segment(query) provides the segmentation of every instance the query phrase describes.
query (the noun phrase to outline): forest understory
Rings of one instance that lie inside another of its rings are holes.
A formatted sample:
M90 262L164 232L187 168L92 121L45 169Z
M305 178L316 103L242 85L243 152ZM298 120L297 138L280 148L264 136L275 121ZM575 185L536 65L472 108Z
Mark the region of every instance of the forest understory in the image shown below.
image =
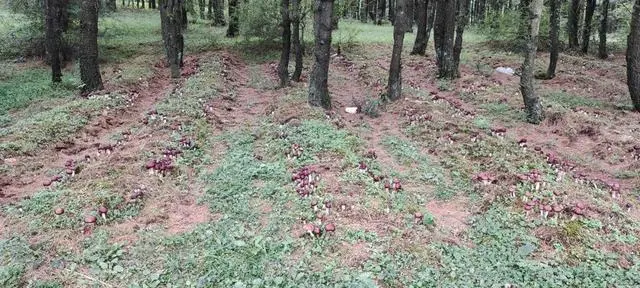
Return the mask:
M520 68L521 56L493 49L467 31L458 80L436 79L436 63L431 40L425 56L409 55L410 45L404 45L402 99L387 104L379 99L385 91L391 56L393 28L343 22L334 41L344 41L339 53L332 49L328 80L333 109L327 111L307 105L307 82L313 54L305 55L302 81L280 89L278 83L278 47L249 40L224 38L225 29L192 22L185 35L185 62L179 79L170 79L163 55L157 12L122 10L101 20L100 51L104 89L82 97L77 92L76 64L67 64L62 83L51 87L48 68L39 58L0 63L0 87L9 95L26 95L1 104L0 125L0 283L10 287L637 287L640 283L640 224L640 113L633 112L626 89L624 52L614 51L608 60L562 53L555 79L535 81L547 117L540 125L526 124L518 76L495 72L498 67ZM548 53L538 52L536 69L545 70ZM366 29L361 36L350 36L350 29ZM413 34L407 34L405 43L413 42ZM346 112L356 106L359 113Z

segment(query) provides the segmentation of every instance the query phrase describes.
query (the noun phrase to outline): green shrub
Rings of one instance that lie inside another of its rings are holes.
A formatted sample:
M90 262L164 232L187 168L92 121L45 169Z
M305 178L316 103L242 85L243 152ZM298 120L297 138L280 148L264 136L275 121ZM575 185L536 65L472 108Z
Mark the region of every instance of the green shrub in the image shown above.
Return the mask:
M239 11L240 33L247 39L255 37L265 41L274 41L280 37L280 23L281 19L280 10L280 0L247 0L240 4Z

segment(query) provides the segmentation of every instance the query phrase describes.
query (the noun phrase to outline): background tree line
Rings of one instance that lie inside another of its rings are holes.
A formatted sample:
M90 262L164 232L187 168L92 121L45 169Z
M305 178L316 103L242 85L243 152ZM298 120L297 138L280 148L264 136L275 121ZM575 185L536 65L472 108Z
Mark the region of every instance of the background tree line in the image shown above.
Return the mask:
M459 66L465 28L473 27L497 44L524 55L524 61L520 71L521 91L530 123L539 123L544 117L539 98L535 95L534 78L550 79L555 76L559 53L586 54L592 53L605 60L609 56L607 35L612 32L627 33L627 81L635 109L640 110L640 54L638 46L640 42L638 2L599 0L572 0L568 1L548 0L403 0L158 0L121 1L120 5L114 0L11 0L7 4L11 9L28 15L34 25L32 41L25 43L25 56L45 56L52 70L52 82L60 82L61 68L69 61L77 57L81 69L82 91L86 93L102 88L98 59L98 18L100 14L124 8L159 9L163 42L172 77L179 77L184 53L184 32L188 27L189 19L199 18L217 26L227 25L227 36L253 38L282 43L282 48L278 71L281 86L288 86L291 80L299 82L302 69L307 27L313 27L313 65L309 79L309 104L330 108L331 104L327 83L332 42L332 31L338 28L340 19L355 19L380 25L394 25L394 43L389 71L389 89L383 98L394 100L401 96L401 69L404 33L416 33L416 39L410 54L425 55L429 39L433 35L438 78L454 79L460 76ZM547 50L550 54L549 68L545 72L534 71L536 52ZM289 58L293 56L294 68L293 73L289 72ZM30 48L29 45L46 49Z

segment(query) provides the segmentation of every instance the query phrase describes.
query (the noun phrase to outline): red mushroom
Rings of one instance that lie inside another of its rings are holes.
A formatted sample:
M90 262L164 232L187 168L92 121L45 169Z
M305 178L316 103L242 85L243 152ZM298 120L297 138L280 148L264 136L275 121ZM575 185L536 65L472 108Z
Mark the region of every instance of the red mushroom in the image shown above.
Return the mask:
M60 208L56 208L54 212L57 215L61 215L66 211L63 208L59 207Z
M84 223L91 224L96 223L97 219L95 216L91 215L87 215L84 220L86 222Z
M104 206L100 206L98 209L98 211L103 219L106 220L106 215L108 211L108 208Z
M325 227L325 231L330 233L335 231L335 224L331 223L327 223Z

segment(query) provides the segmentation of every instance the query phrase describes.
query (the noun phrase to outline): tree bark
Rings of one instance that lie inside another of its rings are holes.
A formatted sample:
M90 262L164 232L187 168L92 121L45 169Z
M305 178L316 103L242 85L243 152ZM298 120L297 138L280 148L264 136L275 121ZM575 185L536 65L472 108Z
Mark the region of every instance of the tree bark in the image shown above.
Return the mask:
M45 0L44 4L45 6L45 44L49 62L52 70L52 82L61 82L62 73L61 70L61 63L60 54L62 50L62 26L60 22L61 18L61 11L63 8L62 0Z
M589 44L591 33L591 27L593 15L596 7L596 0L586 0L587 2L585 17L583 36L582 43L582 53L588 53Z
M160 8L162 32L165 50L167 55L167 60L169 64L172 78L180 78L180 68L182 65L183 52L184 45L182 32L183 14L184 9L182 0L160 0Z
M469 12L469 8L470 0L458 0L457 10L456 29L453 51L454 68L455 78L460 77L459 69L460 57L462 49L463 36L465 27L468 23Z
M435 0L416 0L417 27L417 32L414 44L411 55L425 55L427 45L428 41L427 34L427 21L428 3Z
M301 76L303 65L303 53L301 45L300 34L300 19L301 15L300 6L300 0L291 0L292 12L292 26L293 30L292 33L292 44L295 55L295 68L291 79L297 82L301 81Z
M205 12L206 0L198 0L198 4L199 12L200 19L205 19Z
M213 8L215 4L213 2L217 0L208 0L207 5L207 19L209 20L213 20Z
M188 10L185 4L187 0L182 0L181 3L181 7L182 7L181 11L180 11L182 15L181 18L181 26L183 30L187 30L188 26Z
M310 75L309 92L308 100L310 105L315 106L320 106L326 109L331 109L331 102L328 90L328 74L330 57L331 37L331 17L333 13L334 0L314 0L314 28L315 44L314 55L315 61Z
M388 99L393 101L399 99L402 94L402 73L401 56L403 48L404 36L406 29L405 24L407 26L405 0L397 0L396 5L396 12L394 30L393 37L394 35L394 41L392 55L389 72L388 85L388 90L387 94Z
M546 75L546 79L551 79L555 77L555 73L558 59L559 55L559 23L560 19L559 10L560 0L549 0L550 10L550 28L549 32L550 42L550 59L549 64Z
M578 36L579 30L579 23L581 7L581 0L571 0L568 10L567 28L569 44L569 49L573 50L577 50L579 47L579 40Z
M228 0L228 4L229 24L226 36L229 37L234 37L238 36L239 28L239 19L237 11L238 5L238 0Z
M599 30L599 42L598 57L602 59L608 58L607 39L608 16L609 6L609 0L603 0L601 7L601 16Z
M282 20L281 24L283 29L282 30L282 47L279 65L278 66L278 73L280 81L280 86L285 87L289 85L289 75L288 70L291 46L291 21L289 15L289 0L281 0L281 14Z
M226 22L224 14L224 0L212 0L213 2L213 22L214 26L225 26Z
M441 78L452 79L456 77L456 71L454 63L453 52L455 26L456 6L456 0L437 0L437 8L434 26L434 42L435 46L438 71L438 77Z
M640 0L636 0L633 9L630 25L630 31L627 40L627 50L626 54L627 70L627 81L628 87L633 104L636 111L640 112Z
M82 92L86 93L102 89L103 86L98 61L98 45L97 41L98 25L98 18L99 0L82 0L80 3L80 34L81 40L79 52L79 62L81 78L83 83Z
M405 28L406 28L406 32L411 33L413 33L413 25L415 18L415 12L414 14L415 9L415 5L414 0L405 0L405 15L406 13L405 19L406 23ZM397 2L396 5L397 7Z
M377 0L367 0L367 14L368 14L370 19L375 23L376 21L376 8Z
M152 9L157 9L156 0L149 0L149 8Z
M384 18L386 14L385 15L386 5L386 0L378 0L377 11L377 24L380 25L381 25Z
M388 17L389 21L393 24L394 22L395 14L396 0L389 0L389 10ZM406 2L405 5L406 7Z
M523 65L522 66L522 72L520 80L520 88L523 98L527 115L527 121L534 124L538 124L543 120L544 116L539 97L535 93L533 85L534 77L534 66L536 54L540 20L541 20L541 13L543 4L543 0L531 0L529 8L529 25Z

